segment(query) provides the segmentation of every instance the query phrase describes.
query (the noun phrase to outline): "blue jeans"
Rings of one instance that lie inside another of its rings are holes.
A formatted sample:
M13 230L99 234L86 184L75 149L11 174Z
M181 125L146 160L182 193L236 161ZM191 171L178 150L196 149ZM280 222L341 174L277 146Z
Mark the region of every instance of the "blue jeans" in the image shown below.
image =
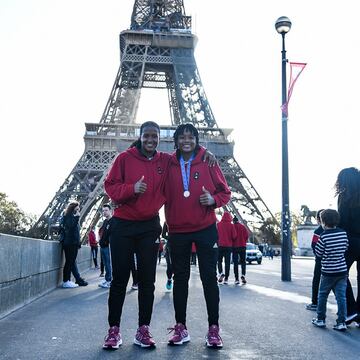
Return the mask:
M317 311L317 318L320 320L325 320L326 316L326 309L327 299L329 294L332 289L336 297L338 308L337 317L337 323L344 323L346 318L346 295L347 279L347 275L335 276L331 276L321 275L320 285L319 290L318 296Z
M109 282L111 281L112 277L111 270L111 266L110 251L109 247L103 247L105 248L100 248L100 250L101 258L104 264L105 272L105 280Z

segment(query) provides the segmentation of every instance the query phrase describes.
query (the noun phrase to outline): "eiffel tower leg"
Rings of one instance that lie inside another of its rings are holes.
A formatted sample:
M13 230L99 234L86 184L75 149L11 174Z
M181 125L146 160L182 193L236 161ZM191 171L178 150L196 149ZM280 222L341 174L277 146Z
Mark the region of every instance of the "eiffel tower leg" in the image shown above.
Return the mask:
M50 238L51 228L56 230L62 213L69 201L75 199L80 202L81 212L80 221L82 238L87 231L99 219L99 208L104 202L104 196L103 181L112 162L119 150L126 150L120 147L117 141L111 138L117 132L126 131L125 135L129 134L128 128L110 127L114 124L134 124L139 101L144 72L147 48L126 46L123 56L124 60L119 69L111 93L100 122L101 126L86 124L85 143L85 152L56 194L45 211L31 230L31 235L41 238ZM134 127L130 132L134 138Z

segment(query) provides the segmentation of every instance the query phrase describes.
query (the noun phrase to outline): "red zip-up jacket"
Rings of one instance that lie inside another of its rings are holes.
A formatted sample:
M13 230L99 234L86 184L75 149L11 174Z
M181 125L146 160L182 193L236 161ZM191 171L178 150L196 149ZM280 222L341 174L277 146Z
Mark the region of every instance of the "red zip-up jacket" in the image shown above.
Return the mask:
M226 212L224 212L224 213L221 220L217 225L218 235L219 236L218 241L218 245L221 247L232 247L237 235L236 230L234 226L231 221L232 221L232 217L230 213Z
M98 241L97 243L95 232L92 230L91 230L88 235L88 242L91 247L97 247L98 245Z
M212 224L216 223L216 218L214 209L227 204L230 199L231 193L219 166L209 167L207 162L202 161L205 150L201 147L191 164L190 181L189 188L190 196L186 198L182 195L184 191L183 186L180 164L175 154L173 154L168 170L168 175L164 186L164 190L166 199L165 210L166 221L169 229L169 233L186 233L198 231L204 229ZM203 192L202 187L210 192L216 203L212 206L204 206L200 204L200 196Z
M166 153L157 152L151 160L145 157L135 146L119 154L115 160L108 174L104 183L105 191L111 199L116 205L113 216L122 219L139 221L148 220L158 215L159 210L165 202L165 198L162 190L168 167L171 155ZM146 193L140 194L134 194L134 186L136 182L140 180L143 175L144 181L147 185Z
M249 234L247 229L244 224L239 223L235 223L234 225L237 234L234 241L233 242L233 247L246 247L246 244L248 240Z

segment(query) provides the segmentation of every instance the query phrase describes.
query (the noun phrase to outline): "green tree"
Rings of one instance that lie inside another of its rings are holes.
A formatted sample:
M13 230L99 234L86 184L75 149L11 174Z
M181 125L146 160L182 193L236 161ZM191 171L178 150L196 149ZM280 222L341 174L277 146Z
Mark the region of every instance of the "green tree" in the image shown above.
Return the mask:
M271 218L266 219L264 223L260 228L260 235L270 244L277 245L281 245L281 227L278 226L281 224L281 213L279 212L274 215L275 219ZM302 218L300 213L291 212L291 236L292 242L295 246L297 243L297 226L302 223Z
M271 218L267 218L262 225L259 230L261 238L263 238L267 243L275 245L280 245L281 243L281 237L280 228L277 222L279 220L277 219ZM276 218L277 214L275 214Z
M13 235L25 235L27 232L35 222L35 216L27 214L19 208L16 202L10 201L5 193L0 192L0 232Z

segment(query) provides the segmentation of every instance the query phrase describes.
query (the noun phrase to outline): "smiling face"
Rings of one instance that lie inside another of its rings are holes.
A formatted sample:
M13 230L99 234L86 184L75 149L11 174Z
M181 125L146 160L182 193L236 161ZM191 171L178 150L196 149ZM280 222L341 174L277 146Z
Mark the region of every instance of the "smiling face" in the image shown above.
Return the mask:
M145 127L140 137L141 142L141 146L142 152L146 155L152 155L156 149L158 145L159 141L159 133L157 128L151 126L149 127Z
M195 135L191 132L185 129L184 133L179 135L178 138L177 143L177 147L181 153L182 154L189 154L193 153L196 147L196 139Z

